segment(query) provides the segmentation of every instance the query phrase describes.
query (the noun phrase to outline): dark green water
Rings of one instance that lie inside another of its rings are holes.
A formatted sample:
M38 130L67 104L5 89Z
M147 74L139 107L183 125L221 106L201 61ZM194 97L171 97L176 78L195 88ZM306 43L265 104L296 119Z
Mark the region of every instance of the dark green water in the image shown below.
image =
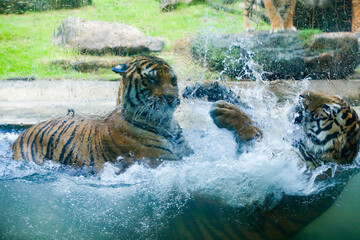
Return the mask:
M356 174L352 179L350 179L345 188L334 204L329 209L313 222L303 229L294 239L298 240L307 239L329 240L344 239L352 240L353 239L359 239L360 233L360 174Z

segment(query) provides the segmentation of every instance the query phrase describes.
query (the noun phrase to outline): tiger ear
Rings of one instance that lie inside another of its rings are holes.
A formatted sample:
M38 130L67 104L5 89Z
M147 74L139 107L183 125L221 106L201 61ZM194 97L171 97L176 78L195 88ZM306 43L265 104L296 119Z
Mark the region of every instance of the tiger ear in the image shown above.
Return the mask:
M116 73L121 74L126 72L128 68L127 64L122 64L117 66L116 66L112 68L112 71Z

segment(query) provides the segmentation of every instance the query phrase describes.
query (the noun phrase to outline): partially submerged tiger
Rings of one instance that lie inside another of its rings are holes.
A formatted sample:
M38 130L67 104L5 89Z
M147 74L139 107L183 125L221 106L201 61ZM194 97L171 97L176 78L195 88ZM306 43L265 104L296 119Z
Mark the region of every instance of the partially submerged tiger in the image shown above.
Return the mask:
M308 173L329 162L340 164L335 169L343 169L336 172L327 172L316 176L316 180L326 184L326 188L318 192L304 196L300 195L283 195L278 203L269 207L265 206L250 206L243 209L227 209L223 206L219 209L210 204L205 200L200 198L195 201L193 211L186 214L177 216L174 220L173 231L180 233L180 238L189 239L191 235L195 239L290 239L303 228L327 210L341 193L346 183L352 175L358 171L357 167L344 165L353 163L359 150L359 119L357 114L351 106L339 97L325 95L307 91L300 95L298 104L294 110L294 120L305 134L298 134L305 136L294 143L293 151L299 156L299 164L307 166ZM234 92L215 82L210 84L198 84L194 87L188 87L184 92L183 97L206 97L211 100L222 98L228 101L223 100L215 102L210 112L215 124L220 128L224 128L232 131L240 147L251 144L255 141L260 141L264 136L260 126L248 116L239 102L239 97L234 98ZM196 227L183 228L190 219L192 219L191 225ZM217 219L237 219L233 221L221 220ZM207 212L207 218L203 217L203 212Z
M354 109L345 101L339 97L335 96L329 96L317 93L307 91L299 95L299 102L296 108L294 123L301 124L305 137L299 140L294 143L294 150L298 155L303 163L307 165L309 169L313 170L325 163L333 162L339 164L352 164L359 151L359 141L360 137L359 122L358 116ZM215 103L210 113L216 125L220 128L225 128L233 132L237 142L241 145L248 144L255 139L261 139L263 134L257 123L252 120L246 113L237 106L240 101L238 98L234 98L233 103L228 102L230 98L236 96L231 90L215 82L213 83L207 83L193 87L188 87L184 92L183 97L207 97L212 100L223 98L227 101L220 100Z
M325 163L333 162L339 164L352 164L359 150L359 138L360 134L359 125L359 119L357 114L349 104L340 98L335 96L328 96L321 94L307 91L300 95L299 105L297 107L297 116L295 119L295 123L301 124L306 137L297 141L294 145L300 158L309 168L313 170ZM231 130L235 135L238 141L242 143L247 142L252 139L262 137L262 132L254 121L242 111L233 104L222 101L215 103L211 113L215 124L219 127Z
M120 162L125 168L137 161L148 161L150 165L158 165L163 160L179 160L183 157L191 154L192 150L184 138L182 130L178 123L174 120L173 115L175 109L180 103L176 76L170 65L160 58L148 56L138 56L126 63L113 68L114 72L119 73L122 77L121 88L119 89L120 103L113 112L104 117L83 117L71 114L65 117L46 121L34 125L21 134L13 144L14 158L18 160L24 160L41 164L45 160L50 160L68 165L83 167L88 166L100 170L105 162Z

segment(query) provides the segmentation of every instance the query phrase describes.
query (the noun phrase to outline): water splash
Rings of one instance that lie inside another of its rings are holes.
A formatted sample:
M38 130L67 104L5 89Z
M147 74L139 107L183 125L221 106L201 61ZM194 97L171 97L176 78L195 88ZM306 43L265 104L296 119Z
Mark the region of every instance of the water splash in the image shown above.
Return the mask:
M284 194L304 196L315 193L326 186L315 183L315 176L327 169L318 169L314 176L306 174L304 168L299 167L297 157L291 150L291 140L298 134L289 116L295 101L295 96L283 102L275 95L267 90L265 85L260 85L254 89L243 89L240 94L252 108L246 110L259 124L264 134L263 140L245 148L241 155L237 156L237 146L231 133L226 130L217 128L209 115L211 103L196 100L184 101L174 114L183 128L185 136L196 153L179 162L166 162L157 168L150 168L142 164L135 164L119 176L117 166L109 163L104 165L104 169L97 175L90 175L86 169L78 170L49 162L41 166L11 160L10 146L19 133L0 132L0 140L0 222L5 224L1 229L5 234L5 238L35 238L39 239L58 238L77 239L156 238L157 230L166 227L167 222L186 209L188 202L197 197L214 201L225 207L248 208L255 206L261 208L271 207L279 201Z

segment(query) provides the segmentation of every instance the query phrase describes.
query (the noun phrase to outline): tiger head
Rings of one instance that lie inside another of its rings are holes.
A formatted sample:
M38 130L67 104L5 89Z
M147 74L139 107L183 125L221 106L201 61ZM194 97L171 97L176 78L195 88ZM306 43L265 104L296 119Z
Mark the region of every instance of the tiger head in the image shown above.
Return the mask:
M300 95L300 102L297 108L297 116L295 120L296 123L301 123L305 134L305 139L302 141L306 152L314 159L317 161L326 162L334 162L340 164L345 164L352 163L359 150L359 138L360 134L359 129L359 121L358 116L352 107L349 106L347 102L336 96L328 96L308 91Z
M180 103L177 82L177 78L173 70L170 65L160 58L149 56L137 56L126 63L112 68L115 73L119 73L122 77L122 85L119 91L119 104L132 118L140 118L142 117L147 118L147 121L162 121L171 118L175 109Z

